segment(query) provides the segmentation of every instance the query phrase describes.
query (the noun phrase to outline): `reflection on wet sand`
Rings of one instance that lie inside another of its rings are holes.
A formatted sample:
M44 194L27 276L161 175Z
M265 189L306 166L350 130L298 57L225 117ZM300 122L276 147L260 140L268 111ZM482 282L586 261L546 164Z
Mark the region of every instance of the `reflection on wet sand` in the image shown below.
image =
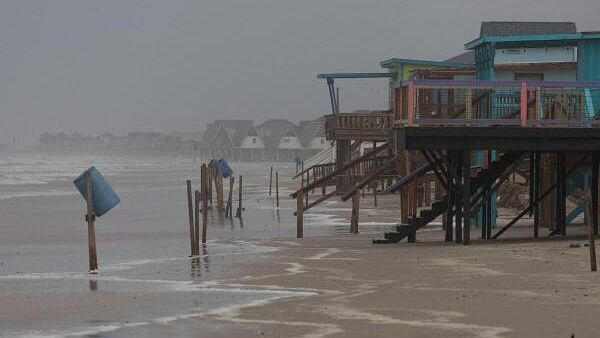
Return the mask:
M95 279L90 279L89 282L89 287L90 291L97 291L98 289L98 281Z

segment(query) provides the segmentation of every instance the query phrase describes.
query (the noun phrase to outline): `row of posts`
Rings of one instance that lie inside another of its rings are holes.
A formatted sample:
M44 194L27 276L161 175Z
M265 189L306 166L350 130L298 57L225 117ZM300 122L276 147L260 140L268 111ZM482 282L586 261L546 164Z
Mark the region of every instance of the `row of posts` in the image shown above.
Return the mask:
M201 169L200 186L200 190L193 190L191 180L187 180L187 194L188 214L190 238L191 252L192 257L200 255L200 241L204 245L207 239L208 211L212 206L213 198L213 182L215 187L218 214L221 219L228 218L233 218L233 194L235 179L232 174L229 178L229 190L226 205L224 201L223 182L223 172L219 170L216 166L202 164ZM238 205L235 218L241 218L243 209L242 199L243 193L243 177L239 174ZM200 238L200 214L202 214L202 235Z

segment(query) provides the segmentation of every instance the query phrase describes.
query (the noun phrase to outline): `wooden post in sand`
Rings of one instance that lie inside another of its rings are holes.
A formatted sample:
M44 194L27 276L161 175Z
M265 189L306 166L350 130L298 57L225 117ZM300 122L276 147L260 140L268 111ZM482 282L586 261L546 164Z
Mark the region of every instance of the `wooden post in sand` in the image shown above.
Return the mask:
M208 205L208 192L210 184L209 178L208 169L206 165L202 165L201 174L201 182L202 182L201 186L202 194L201 192L202 202L202 244L206 244L208 213L207 214ZM197 225L196 231L197 245L197 250L198 256L200 251L199 248L199 230Z
M201 193L197 190L195 190L194 195L195 199L194 200L194 212L195 218L194 227L195 247L193 255L198 255L199 253L199 235L200 213L200 199L202 198ZM202 212L203 216L206 212L203 205Z
M238 200L238 207L236 213L236 218L241 218L242 212L242 196L243 192L242 190L243 184L242 186L243 178L241 174L239 177Z
M217 210L220 216L222 216L224 212L224 204L223 183L223 174L218 168L214 168L214 181L217 198Z
M207 190L208 200L212 207L213 198L212 189L212 182L213 170L214 172L213 166L209 165L207 167Z
M270 167L270 171L269 188L269 196L273 195L272 194L272 188L273 172L273 166Z
M301 188L298 192L297 197L296 195L297 205L297 238L303 238L303 218L304 206L303 185L303 180L301 180Z
M88 224L89 263L89 269L90 273L96 273L98 268L97 261L97 257L95 235L95 230L94 225L95 219L95 215L93 203L93 185L90 171L88 170L85 175L86 175L86 193L87 211L86 220Z
M279 200L279 192L278 175L278 170L276 173L275 185L276 187L276 206L278 209L280 205Z
M360 194L357 190L352 196L352 206L351 221L350 232L353 234L358 234L359 211L360 198Z
M593 213L586 223L588 227L588 231L590 263L590 267L591 271L597 271L597 264L595 248L595 244L594 223L598 221L595 219ZM587 193L585 197L585 201L587 205L586 212L591 214L595 208L593 207L592 202L593 200L591 194ZM597 189L590 189L594 192L597 193ZM595 170L593 166L592 171L593 176ZM591 222L589 221L591 217ZM597 163L592 164L596 165Z
M595 238L594 229L593 225L589 222L588 221L589 237L589 245L590 261L590 265L591 271L597 271L596 251L595 250Z
M191 255L193 256L195 252L195 246L196 248L195 242L194 219L193 204L192 191L191 180L186 180L187 186L187 195L188 209L189 227L190 235Z
M232 174L230 177L230 181L229 186L228 197L225 212L225 216L231 218L232 218L232 197L234 185L234 177Z

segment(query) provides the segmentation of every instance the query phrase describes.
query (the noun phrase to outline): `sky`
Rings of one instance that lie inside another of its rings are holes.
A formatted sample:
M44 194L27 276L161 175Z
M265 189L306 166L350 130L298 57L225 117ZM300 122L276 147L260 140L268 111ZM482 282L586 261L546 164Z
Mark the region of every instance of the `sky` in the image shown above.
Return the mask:
M118 134L144 130L164 132L201 130L213 119L237 118L252 119L259 123L269 118L287 118L293 121L312 119L328 113L330 108L326 84L316 78L317 73L336 71L380 71L379 62L392 57L440 60L462 53L464 43L478 36L480 22L497 20L576 21L579 31L600 30L600 0L439 0L220 0L216 1L190 0L1 0L0 5L0 144L14 135L25 142L33 140L42 132L78 132L95 135L108 131ZM341 111L361 109L385 109L388 105L385 79L341 81Z

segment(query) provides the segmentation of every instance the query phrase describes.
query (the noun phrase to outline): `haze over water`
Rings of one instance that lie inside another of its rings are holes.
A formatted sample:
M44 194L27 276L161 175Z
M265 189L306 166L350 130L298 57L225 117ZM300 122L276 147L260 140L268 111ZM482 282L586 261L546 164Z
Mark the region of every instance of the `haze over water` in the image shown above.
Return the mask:
M268 164L231 163L236 177L241 172L244 176L244 205L243 222L237 219L220 221L213 212L209 214L208 244L199 259L188 259L190 249L185 180L191 178L197 187L200 165L187 158L64 156L27 155L4 155L0 157L0 232L0 295L4 309L0 318L1 335L24 336L30 335L45 336L110 332L114 335L160 335L154 325L164 330L164 323L179 317L243 305L251 302L295 295L291 290L242 290L213 284L235 265L257 259L273 250L250 242L257 239L291 237L295 235L294 203L287 198L289 181L294 168L293 164L274 165L281 175L281 208L276 211L274 197L268 197ZM85 203L73 186L72 180L91 165L96 165L121 197L122 203L97 221L96 226L100 273L96 277L87 274L87 229L84 220ZM334 234L337 224L345 224L331 215L318 213L306 216L305 233L312 236ZM102 308L94 297L100 297L111 310Z

